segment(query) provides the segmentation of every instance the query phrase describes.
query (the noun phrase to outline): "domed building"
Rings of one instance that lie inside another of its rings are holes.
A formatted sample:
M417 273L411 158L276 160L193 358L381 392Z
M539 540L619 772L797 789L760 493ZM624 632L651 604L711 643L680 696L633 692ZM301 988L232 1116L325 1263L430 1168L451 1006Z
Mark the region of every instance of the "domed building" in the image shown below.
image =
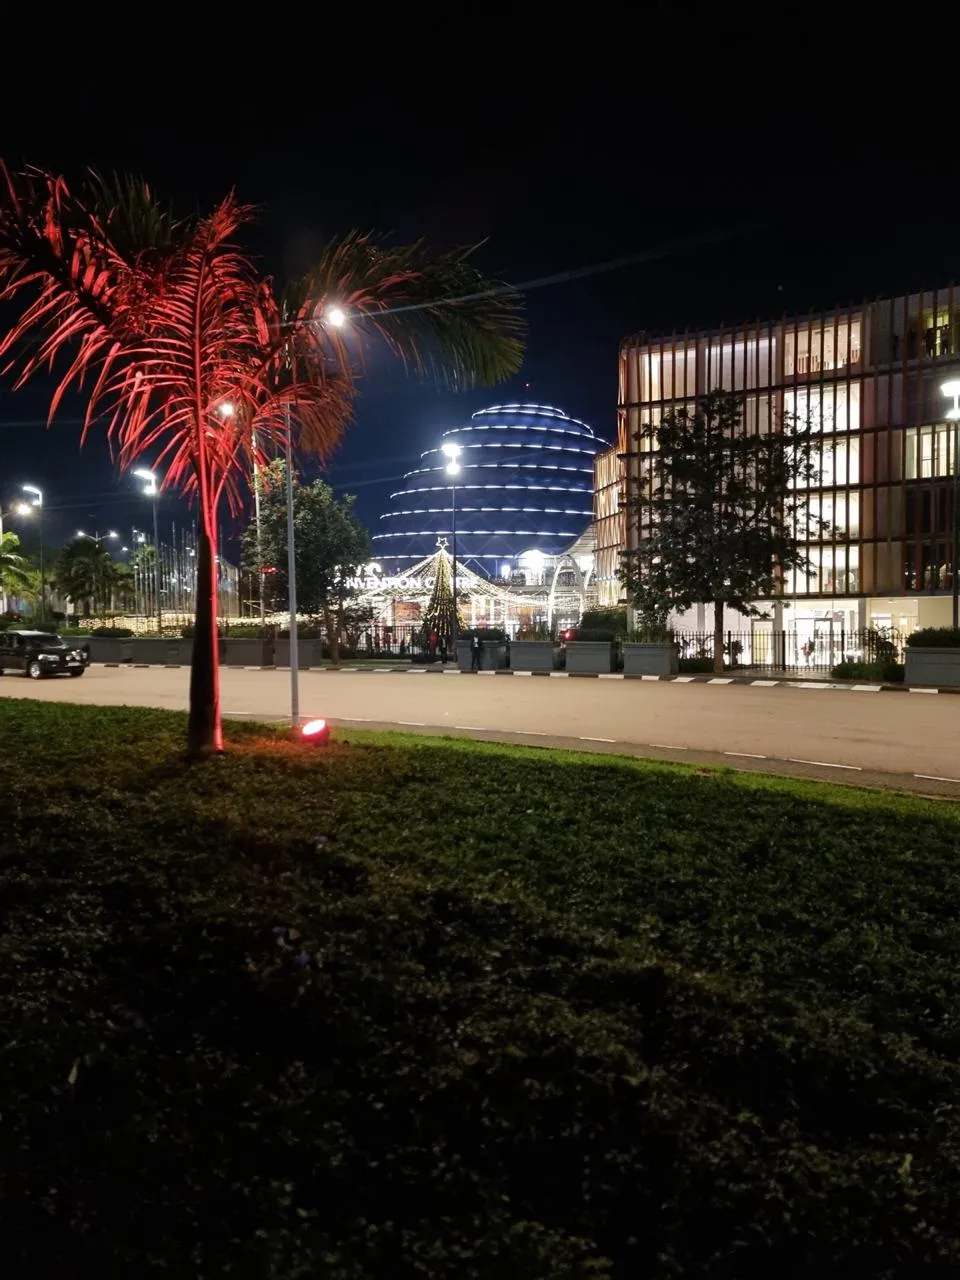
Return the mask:
M436 446L421 454L421 465L404 476L404 487L391 495L391 504L373 538L376 558L388 573L400 573L433 554L441 537L456 547L457 560L489 578L509 579L519 572L529 579L545 564L564 554L583 534L592 521L593 458L604 445L587 425L548 405L506 404L479 410L466 425L444 431ZM459 468L455 475L447 474L451 460Z

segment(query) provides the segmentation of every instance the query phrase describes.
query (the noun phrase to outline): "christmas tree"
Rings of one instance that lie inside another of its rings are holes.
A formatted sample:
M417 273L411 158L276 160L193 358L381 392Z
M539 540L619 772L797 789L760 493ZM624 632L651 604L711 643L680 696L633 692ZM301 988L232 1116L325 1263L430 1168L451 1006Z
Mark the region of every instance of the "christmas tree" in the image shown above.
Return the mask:
M425 642L432 649L452 646L454 634L462 630L462 623L454 599L452 586L451 561L446 548L446 539L439 539L437 552L430 567L434 582L432 593L423 615L423 633Z

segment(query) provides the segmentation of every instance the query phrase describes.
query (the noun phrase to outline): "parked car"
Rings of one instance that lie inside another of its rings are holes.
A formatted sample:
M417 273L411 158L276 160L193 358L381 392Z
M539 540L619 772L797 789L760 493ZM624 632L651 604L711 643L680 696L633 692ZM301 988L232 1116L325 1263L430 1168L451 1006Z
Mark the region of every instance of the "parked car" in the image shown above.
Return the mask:
M55 675L68 675L75 678L83 675L89 661L89 653L74 639L69 639L43 632L28 630L12 630L0 633L0 676L6 671L19 671L31 679L38 679Z

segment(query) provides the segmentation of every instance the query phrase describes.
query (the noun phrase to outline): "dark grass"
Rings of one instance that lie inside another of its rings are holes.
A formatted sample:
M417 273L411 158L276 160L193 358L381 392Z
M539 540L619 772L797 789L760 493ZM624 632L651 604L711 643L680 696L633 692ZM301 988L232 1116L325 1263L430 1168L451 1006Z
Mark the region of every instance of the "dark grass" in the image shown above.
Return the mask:
M0 1151L0 1242L9 1274L297 1277L707 1277L960 1275L960 993L960 824L955 806L795 782L493 745L359 734L327 751L308 751L253 725L230 725L230 755L190 766L181 757L184 717L165 712L0 702Z

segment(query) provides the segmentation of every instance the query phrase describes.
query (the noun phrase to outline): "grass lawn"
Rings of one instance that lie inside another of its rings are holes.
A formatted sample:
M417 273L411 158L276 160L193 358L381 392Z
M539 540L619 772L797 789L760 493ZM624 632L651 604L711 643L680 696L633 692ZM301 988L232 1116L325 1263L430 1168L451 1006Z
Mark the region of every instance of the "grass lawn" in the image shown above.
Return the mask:
M230 755L190 766L180 756L184 717L160 712L4 700L0 706L0 1221L5 1275L356 1280L528 1280L818 1277L960 1276L960 811L954 805L610 758L360 733L326 751L307 751L252 725L230 725Z

